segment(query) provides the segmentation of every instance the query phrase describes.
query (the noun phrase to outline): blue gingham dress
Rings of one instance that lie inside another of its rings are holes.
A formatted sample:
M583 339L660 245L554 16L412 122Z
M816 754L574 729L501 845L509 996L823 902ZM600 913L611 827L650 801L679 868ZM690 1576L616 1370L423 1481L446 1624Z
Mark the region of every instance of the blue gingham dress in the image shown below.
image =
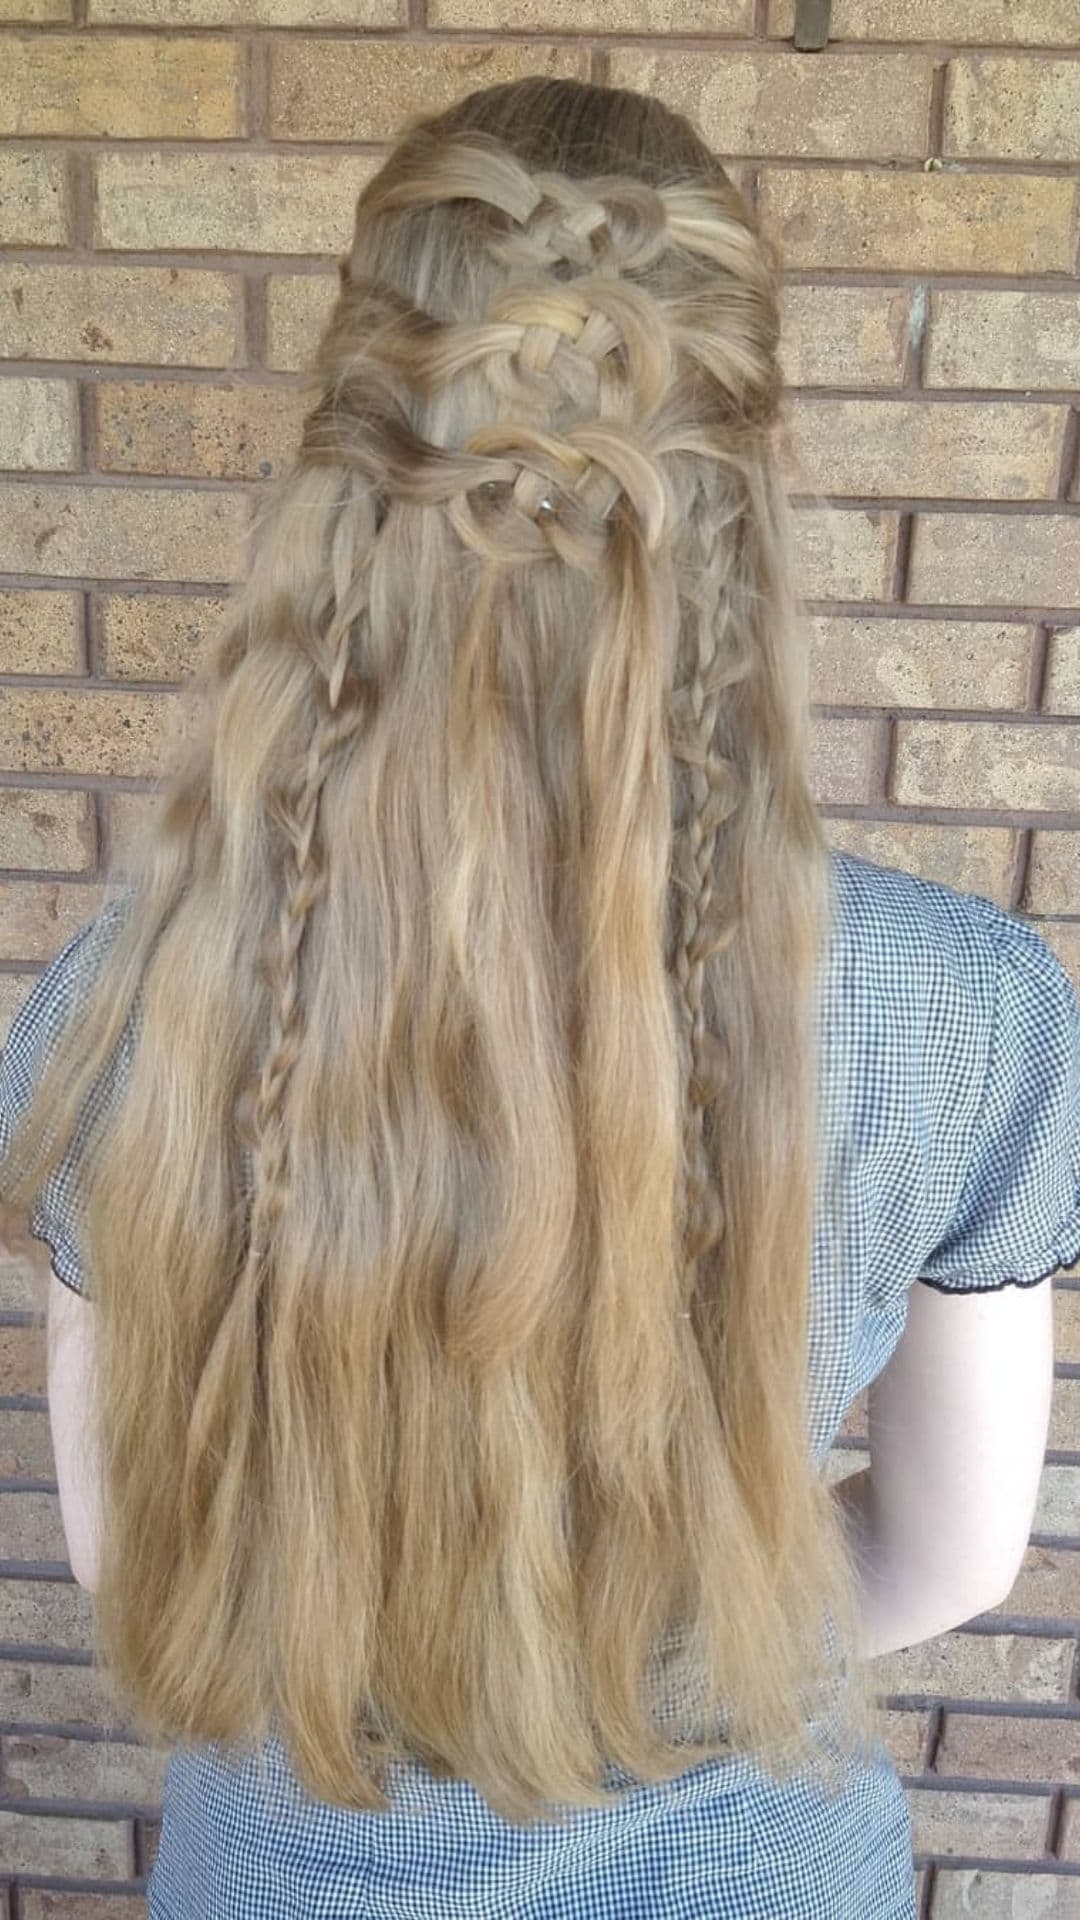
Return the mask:
M1040 933L986 899L833 849L837 915L820 1006L823 1029L822 1163L812 1265L810 1345L812 1447L822 1464L852 1401L884 1366L902 1332L912 1283L961 1292L1033 1285L1080 1258L1080 1001L1068 975ZM495 1815L468 1781L433 1778L421 1765L391 1767L392 1811L365 1815L312 1800L295 1778L277 1736L244 1760L212 1744L173 1747L167 1771L160 1847L148 1881L149 1920L587 1920L680 1916L680 1920L916 1920L909 1804L892 1760L881 1743L851 1762L842 1790L832 1795L802 1778L778 1784L738 1754L690 1766L675 1782L634 1789L622 1804L521 1830ZM111 903L56 954L16 1016L0 1066L0 1155L56 1029L123 901ZM31 1226L50 1246L58 1278L80 1290L76 1144L42 1190Z

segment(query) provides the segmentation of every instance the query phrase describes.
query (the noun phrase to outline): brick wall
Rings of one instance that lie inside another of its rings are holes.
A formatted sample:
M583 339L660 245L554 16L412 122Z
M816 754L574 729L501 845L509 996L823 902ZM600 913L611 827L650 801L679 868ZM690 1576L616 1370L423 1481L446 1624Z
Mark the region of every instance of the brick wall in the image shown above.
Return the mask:
M829 49L796 53L791 0L427 0L272 0L0 0L0 1039L36 972L97 909L105 850L131 832L145 804L178 685L192 671L232 573L254 483L289 458L308 355L351 227L354 197L405 113L529 69L648 87L695 116L786 248L785 319L793 461L835 505L799 510L803 586L812 603L817 793L835 843L981 893L1032 918L1080 981L1080 507L1075 400L1080 368L1080 81L1075 0L835 0ZM1004 1609L878 1664L891 1701L890 1740L912 1802L923 1920L1063 1920L1080 1907L1080 1276L1055 1281L1058 1362L1049 1450L1026 1564ZM102 1737L109 1707L89 1657L90 1602L66 1567L45 1407L43 1345L17 1258L0 1272L0 1920L134 1920L155 1841L162 1759L139 1744ZM865 1404L856 1404L830 1464L837 1476L863 1461Z

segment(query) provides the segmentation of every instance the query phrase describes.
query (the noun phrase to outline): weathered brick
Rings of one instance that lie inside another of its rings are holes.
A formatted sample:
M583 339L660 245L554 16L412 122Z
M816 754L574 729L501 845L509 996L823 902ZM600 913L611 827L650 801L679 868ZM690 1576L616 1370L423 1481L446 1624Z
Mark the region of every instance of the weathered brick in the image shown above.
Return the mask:
M919 1774L922 1770L923 1755L927 1747L930 1719L929 1711L892 1710L883 1710L883 1740L894 1764L902 1774Z
M978 1714L947 1711L943 1731L933 1768L937 1774L1000 1780L1080 1783L1080 1725L1074 1720L1046 1716Z
M1080 1365L1080 1288L1066 1288L1055 1284L1054 1293L1054 1348L1056 1359L1061 1362Z
M17 1813L0 1809L0 1856L8 1871L76 1877L124 1878L131 1872L130 1823L122 1820L59 1817L55 1815Z
M932 1920L1008 1920L1074 1920L1080 1891L1075 1877L1046 1873L1011 1873L984 1868L954 1868L936 1866L932 1902L929 1912Z
M921 157L929 151L929 108L932 73L932 56L921 53L846 54L829 49L809 63L802 52L771 49L726 52L720 59L714 50L683 51L635 46L614 49L609 56L610 83L655 94L674 109L691 117L714 148L723 153L838 157Z
M504 43L430 42L418 60L415 45L404 41L323 41L304 38L272 41L269 107L272 135L282 139L391 141L408 114L442 111L468 90L513 80L525 74L587 78L589 54L584 43L553 46L534 41Z
M78 464L77 428L74 385L66 380L10 376L0 380L0 469L70 470Z
M789 396L786 409L796 464L792 477L804 472L819 491L834 496L870 494L969 498L1036 499L1055 497L1068 411L1064 405L979 401L921 401L795 396Z
M0 787L0 866L17 869L50 870L62 872L87 872L93 867L96 855L96 834L91 796L85 791Z
M313 363L316 349L339 292L337 274L316 273L312 274L290 274L271 277L267 287L267 365L273 369L296 370L309 369Z
M23 1920L146 1920L146 1901L143 1895L116 1893L76 1893L35 1888L27 1885L20 1889Z
M119 1724L114 1697L101 1668L44 1661L23 1662L0 1661L0 1720L29 1727L56 1724L93 1727L114 1735Z
M1051 1801L1048 1795L1030 1793L970 1792L914 1787L907 1789L912 1821L912 1845L914 1853L977 1855L999 1853L1015 1859L1034 1858L1042 1854Z
M0 673L67 674L83 671L79 595L62 590L0 589Z
M1061 1835L1060 1851L1063 1861L1080 1862L1080 1800L1070 1796L1066 1800Z
M867 804L876 798L876 768L878 757L878 730L874 724L863 720L825 717L814 720L811 742L811 781L818 803L836 805Z
M844 510L819 506L799 508L795 515L796 568L801 593L809 599L870 600L889 598L895 559L899 517L895 512L873 509Z
M245 498L236 492L163 488L110 486L91 490L73 486L0 483L0 571L54 575L221 582L231 580L238 557L238 542L248 514Z
M167 1753L146 1743L68 1737L56 1734L11 1735L1 1741L5 1792L11 1797L89 1801L129 1802L139 1806L161 1808Z
M14 1561L67 1564L67 1551L57 1494L37 1491L0 1491L0 1538L4 1543L4 1556Z
M1080 1379L1060 1377L1055 1379L1052 1394L1050 1424L1047 1445L1052 1450L1073 1451L1080 1454ZM1076 1606L1080 1609L1080 1582L1076 1588Z
M0 880L0 959L31 963L48 962L64 942L98 913L103 900L102 883L64 882L50 880L34 881L18 879L13 881ZM29 993L32 982L27 979L22 998Z
M950 59L946 69L943 152L966 157L1068 161L1080 158L1080 65L1071 60L978 53Z
M45 1330L37 1325L0 1326L0 1394L15 1394L44 1392L46 1383L46 1361ZM0 1582L0 1622L2 1622L5 1583ZM12 1636L5 1631L2 1637L9 1640Z
M65 158L59 151L0 149L0 245L26 247L55 247L65 245L70 238L71 209Z
M931 603L1065 607L1080 606L1080 518L1064 514L939 513L923 512L916 515L912 541L909 599Z
M172 708L176 696L170 692L48 691L9 687L0 710L0 766L21 770L143 777L153 777L177 715Z
M142 381L122 383L102 382L94 390L100 466L103 471L220 478L258 478L280 473L292 464L299 446L302 418L312 405L309 394L289 387Z
M471 27L495 29L619 32L629 32L747 34L753 29L753 0L655 0L517 0L510 19L500 0L428 0L427 21L432 27Z
M119 249L196 248L263 253L329 253L342 251L351 241L357 194L380 162L373 156L270 153L127 152L105 153L96 159L98 190L98 244Z
M833 818L828 821L829 839L839 847L886 866L896 866L963 891L978 893L1004 906L1010 897L1016 858L1017 830L1006 827L949 826L901 820L844 820Z
M1075 388L1080 386L1080 306L1074 293L1038 292L1020 290L936 289L930 291L924 381L930 387L1035 388Z
M1080 879L1080 836L1075 831L1040 829L1034 833L1027 875L1025 909L1035 914L1074 913Z
M4 69L0 87L0 136L99 135L114 138L223 138L242 133L240 47L234 42L130 35L116 38L77 34L10 36L4 42Z
M21 1579L0 1581L0 1641L19 1645L48 1647L68 1651L89 1651L92 1623L92 1596L74 1581ZM12 1859L0 1838L0 1857L8 1866ZM55 1865L49 1871L59 1871Z
M184 268L43 265L9 262L0 264L0 355L7 358L226 367L240 359L242 350L241 282L238 275Z
M781 287L781 327L780 362L785 382L791 386L891 386L901 381L907 332L910 295L907 289L785 283Z
M1020 274L1071 271L1080 188L1072 179L1006 172L966 173L949 168L936 172L865 172L854 168L790 169L766 163L761 169L760 208L764 225L779 245L787 267L880 269L891 272L971 271Z
M0 1411L0 1474L9 1477L55 1479L55 1460L47 1411L11 1408Z
M1067 1700L1072 1653L1070 1641L1052 1635L972 1633L954 1630L880 1657L874 1661L874 1686L889 1695L982 1700L999 1702L1048 1701L1063 1703Z
M961 43L966 41L1073 46L1075 39L1075 10L1073 0L904 0L904 5L893 9L888 16L888 38L895 41L937 40ZM833 0L829 29L833 39L881 39L884 30L879 0ZM793 30L795 0L769 0L768 34L790 37Z
M1068 1537L1080 1536L1080 1466L1061 1463L1048 1463L1043 1466L1039 1484L1037 1504L1032 1523L1031 1533Z
M812 698L821 704L1015 709L1023 704L1026 690L1032 629L1016 622L960 622L856 616L814 616L810 621Z
M1076 1618L1080 1604L1080 1553L1067 1547L1036 1545L1029 1540L1020 1570L1010 1592L996 1612L1039 1620L1066 1621Z
M171 0L167 16L170 27L267 25L277 27L325 27L330 26L377 27L403 26L407 24L407 0ZM89 0L89 18L93 24L142 24L159 27L162 19L160 0Z
M158 789L153 791L117 791L109 795L109 829L114 853L122 860L128 857L135 840L144 829L149 815L159 813L161 804L161 793Z
M1028 725L1016 722L977 722L921 720L897 721L896 770L892 799L899 805L970 806L974 795L983 809L1066 811L1080 806L1080 729L1064 725Z
M197 669L220 624L226 602L224 595L118 594L99 595L95 608L103 671L113 679L182 680Z
M72 16L72 0L0 0L0 21L13 24L38 23L68 23Z

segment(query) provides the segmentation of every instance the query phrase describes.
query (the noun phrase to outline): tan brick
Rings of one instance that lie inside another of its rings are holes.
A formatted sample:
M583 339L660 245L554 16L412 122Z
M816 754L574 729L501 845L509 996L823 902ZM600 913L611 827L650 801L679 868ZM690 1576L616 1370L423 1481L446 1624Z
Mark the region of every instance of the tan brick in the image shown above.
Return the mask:
M1035 499L1055 497L1068 411L1065 406L984 401L919 401L798 396L789 396L786 407L795 460L792 478L804 473L818 490L832 496L871 494L968 498Z
M109 797L109 828L114 855L123 860L129 857L135 839L147 827L149 816L160 811L161 791L115 791Z
M339 291L337 274L318 273L274 276L267 285L267 364L270 368L297 371L311 367L319 340L333 308Z
M7 23L68 23L72 16L71 0L0 0L0 21Z
M1068 1288L1055 1284L1054 1291L1054 1347L1056 1360L1063 1363L1080 1364L1080 1287Z
M9 1477L55 1479L55 1462L48 1412L29 1409L7 1409L0 1411L0 1474Z
M83 672L79 595L62 590L0 589L0 673L70 674Z
M92 1596L74 1581L21 1579L0 1582L0 1640L19 1645L47 1647L68 1651L89 1651L92 1622ZM11 1858L0 1837L0 1857L10 1868ZM54 1865L49 1871L59 1871Z
M1026 691L1032 629L1014 622L958 622L850 616L816 616L810 620L812 698L821 704L1015 709L1023 704Z
M985 722L902 720L897 722L896 765L893 799L898 805L970 806L974 795L983 809L1066 811L1080 806L1080 729L1064 725L1026 725L1017 721Z
M829 838L836 846L886 866L895 866L964 891L978 893L1004 906L1010 897L1016 858L1017 830L1007 827L949 826L900 820L878 821L829 819Z
M1065 921L1042 920L1040 928L1080 992L1080 923ZM1068 1273L1080 1274L1080 1258L1071 1269L1062 1269L1063 1274Z
M387 27L407 25L407 0L172 0L168 10L168 24L173 28L184 26L238 26L253 25L318 27L339 26L364 27ZM89 18L93 24L142 24L160 27L162 20L160 0L89 0Z
M1080 1783L1080 1725L1074 1720L1044 1716L977 1714L947 1711L942 1735L933 1769L938 1774L975 1778L1058 1783Z
M25 1562L53 1562L67 1566L68 1556L57 1494L37 1491L0 1491L0 1538L4 1543L5 1558Z
M231 580L238 560L238 543L247 517L247 502L238 492L111 486L91 490L72 486L0 483L0 571L54 575L219 582Z
M1080 1466L1061 1463L1048 1463L1043 1466L1039 1484L1037 1504L1031 1527L1032 1533L1054 1536L1072 1537L1080 1535Z
M240 50L236 42L129 36L113 38L75 33L69 36L9 36L4 43L4 75L0 85L0 136L35 136L65 134L119 138L225 138L245 131L240 109Z
M344 250L352 238L356 196L380 163L375 156L128 151L98 156L98 244L119 249L196 248L263 253L330 253Z
M872 600L890 598L899 519L897 513L875 509L844 510L828 507L800 507L795 514L796 567L800 590L807 599Z
M97 914L104 899L102 883L16 880L0 880L0 959L29 963L48 962L68 939ZM27 977L21 998L25 1001L33 982Z
M96 833L91 796L84 791L6 787L0 788L0 866L63 872L87 872L95 865Z
M65 245L70 238L71 210L65 158L57 151L0 149L0 245L26 247L53 247Z
M889 1695L982 1700L1001 1702L1046 1701L1064 1703L1068 1698L1072 1648L1066 1639L1043 1635L951 1631L881 1657L874 1661L874 1686Z
M627 32L750 34L753 23L753 0L675 0L516 0L511 21L499 0L428 0L427 19L429 26L529 30Z
M220 625L226 603L224 595L118 594L99 595L96 605L97 628L101 647L101 664L108 677L120 679L182 680L198 668Z
M1080 1453L1080 1380L1060 1377L1054 1380L1051 1405L1050 1425L1047 1444L1050 1449ZM1080 1580L1075 1590L1077 1608L1080 1609Z
M876 767L878 759L878 729L868 721L838 718L816 718L812 730L811 783L820 804L867 804L876 798Z
M1077 1617L1080 1569L1080 1554L1065 1547L1036 1545L1029 1541L1020 1570L1009 1594L994 1612L1039 1620L1066 1621Z
M143 1895L114 1893L106 1894L53 1891L25 1886L21 1890L23 1920L146 1920L146 1901Z
M1073 61L1027 56L1005 56L981 53L951 58L946 67L943 152L968 157L1068 161L1080 158L1080 65Z
M760 207L763 223L779 246L787 267L879 269L890 272L969 271L1018 274L1071 271L1080 188L1072 179L1004 172L966 173L949 168L936 172L864 172L857 169L790 169L766 163L761 170Z
M0 1394L19 1394L44 1392L46 1383L46 1353L44 1328L35 1325L0 1326ZM3 1615L4 1590L7 1583L0 1582L0 1619ZM6 1632L3 1638L12 1638Z
M676 110L692 118L713 147L724 154L853 157L920 157L929 152L929 109L932 72L931 55L911 52L848 55L830 48L809 63L803 53L778 49L727 52L719 59L715 51L655 50L638 46L614 49L608 58L611 84L655 94Z
M310 394L290 387L145 381L97 384L95 391L99 467L104 471L233 479L275 476L292 465L299 447L302 419L312 405Z
M1034 1858L1042 1854L1051 1801L1048 1795L958 1791L914 1787L907 1790L912 1819L912 1845L914 1854L1003 1854L1015 1859Z
M1060 1842L1060 1851L1063 1861L1080 1862L1080 1801L1070 1796L1066 1798Z
M241 281L237 275L187 268L63 266L0 262L0 355L8 358L227 367L242 357Z
M785 283L781 287L781 333L780 360L785 382L791 386L891 386L901 381L907 332L910 295L907 289Z
M142 1807L161 1806L168 1753L149 1745L132 1742L65 1737L57 1734L32 1735L8 1735L2 1740L5 1792L12 1797L89 1801L132 1802Z
M10 376L0 379L0 469L71 470L78 464L77 428L74 384L66 380Z
M925 40L994 42L1020 44L1074 45L1076 24L1074 0L906 0L888 16L888 38L897 41ZM881 39L883 28L879 0L833 0L829 29L833 39ZM768 33L788 38L792 35L795 0L769 0Z
M883 1740L898 1771L903 1774L918 1774L922 1772L923 1756L927 1748L930 1720L929 1710L921 1712L892 1709L883 1712Z
M1046 1873L1011 1873L983 1868L951 1868L936 1865L932 1903L929 1912L932 1920L997 1920L1073 1920L1077 1909L1078 1886L1075 1877Z
M91 1727L115 1734L119 1723L113 1695L101 1669L42 1661L26 1662L0 1661L0 1719L16 1725L40 1726L52 1723Z
M1080 888L1080 836L1073 830L1040 829L1033 834L1031 854L1027 875L1026 910L1034 914L1074 913Z
M1080 386L1080 306L1074 293L1036 292L1018 290L934 289L929 293L928 334L924 372L925 384L932 387L1032 388Z
M179 718L172 708L177 696L169 692L67 691L48 692L9 687L0 710L0 766L35 771L150 777L157 771L167 737Z
M1080 606L1080 518L1064 514L922 513L916 515L912 543L909 599L942 604L985 604L1060 607Z
M124 1820L68 1818L44 1814L26 1814L0 1810L0 1855L8 1871L78 1877L124 1878L131 1872L130 1827Z
M535 73L587 79L589 54L584 43L553 46L534 41L511 43L431 42L420 60L412 43L306 39L272 41L269 110L272 135L281 139L391 141L408 114L440 111L468 91Z

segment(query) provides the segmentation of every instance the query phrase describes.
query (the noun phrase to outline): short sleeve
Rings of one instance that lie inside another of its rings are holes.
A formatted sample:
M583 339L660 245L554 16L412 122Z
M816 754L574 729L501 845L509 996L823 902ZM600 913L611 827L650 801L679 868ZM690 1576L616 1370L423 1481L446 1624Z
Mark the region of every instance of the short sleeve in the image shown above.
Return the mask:
M1003 913L1000 920L991 1032L980 1104L968 1148L960 1199L946 1233L920 1265L919 1280L949 1292L990 1291L1008 1285L1031 1286L1080 1259L1080 999L1068 973L1044 938L1028 923Z
M111 915L109 910L97 920L88 923L63 945L37 977L30 992L14 1015L0 1059L0 1197L3 1189L3 1165L17 1122L27 1106L88 978L88 962ZM90 1299L79 1249L78 1213L80 1193L79 1170L86 1117L85 1113L63 1158L42 1185L27 1218L31 1234L49 1247L53 1272L66 1286Z

